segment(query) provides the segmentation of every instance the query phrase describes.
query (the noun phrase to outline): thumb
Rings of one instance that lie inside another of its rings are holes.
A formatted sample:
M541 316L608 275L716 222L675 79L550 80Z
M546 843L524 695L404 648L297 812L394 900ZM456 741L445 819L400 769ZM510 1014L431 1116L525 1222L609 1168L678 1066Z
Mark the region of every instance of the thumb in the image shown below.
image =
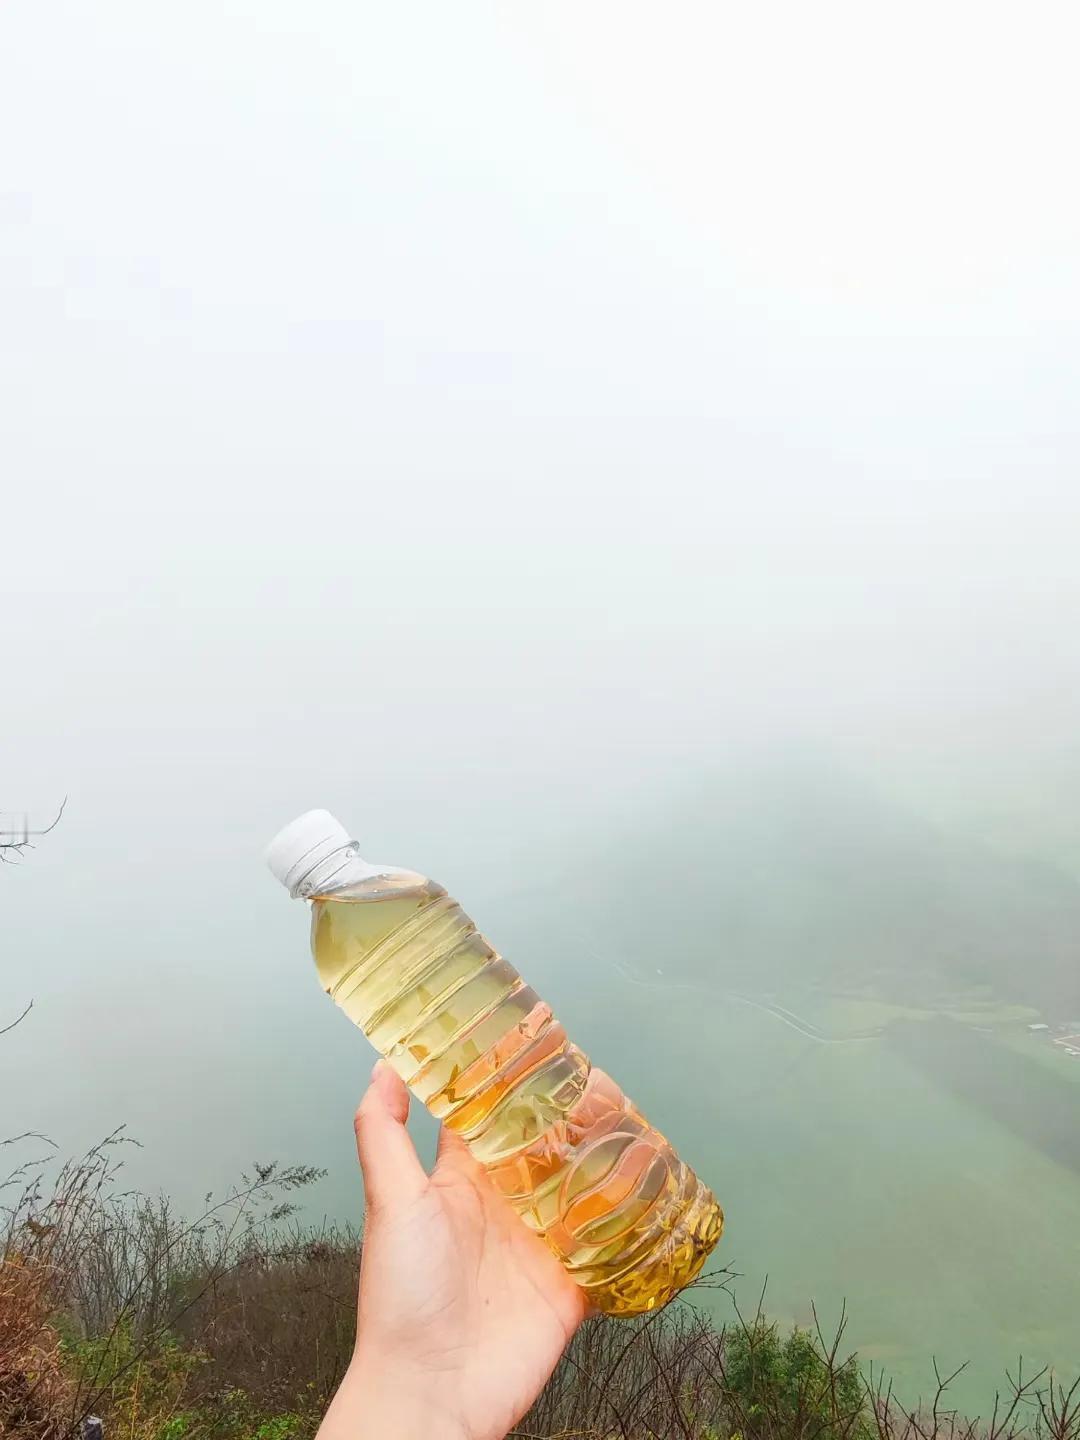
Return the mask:
M389 1210L417 1199L427 1186L427 1178L405 1125L409 1108L409 1095L401 1079L386 1061L380 1059L373 1070L371 1081L356 1113L354 1126L368 1212Z

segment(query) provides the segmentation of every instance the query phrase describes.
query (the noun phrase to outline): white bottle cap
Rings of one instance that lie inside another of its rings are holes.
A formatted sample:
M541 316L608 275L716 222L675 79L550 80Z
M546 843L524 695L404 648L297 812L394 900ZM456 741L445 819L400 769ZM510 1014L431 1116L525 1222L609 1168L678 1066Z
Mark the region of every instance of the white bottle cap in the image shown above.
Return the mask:
M336 818L324 809L313 809L303 814L284 827L269 844L265 853L267 863L273 875L295 895L302 880L325 859L353 844L350 835Z

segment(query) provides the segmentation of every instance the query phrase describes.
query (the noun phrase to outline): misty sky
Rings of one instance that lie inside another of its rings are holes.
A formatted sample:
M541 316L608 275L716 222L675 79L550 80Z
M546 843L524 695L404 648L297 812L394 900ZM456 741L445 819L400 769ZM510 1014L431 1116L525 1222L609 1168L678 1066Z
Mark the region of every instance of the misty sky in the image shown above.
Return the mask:
M261 871L260 848L276 827L310 804L336 808L374 856L424 868L494 904L546 844L565 847L633 793L765 740L823 743L869 767L916 754L940 769L1018 758L1051 776L1080 724L1080 202L1073 172L1080 122L1074 6L619 4L383 4L6 0L0 11L0 463L3 475L0 807L43 817L68 793L65 822L20 871L0 871L0 1023L33 996L36 1012L0 1052L0 1131L41 1127L75 1144L116 1120L180 1146L193 1102L245 1108L243 1160L303 1127L306 1100L289 1028L324 1005L303 966L304 921ZM229 1041L243 1025L258 1028L261 1050ZM326 1076L351 1041L335 1029ZM206 1164L227 1169L226 1136Z

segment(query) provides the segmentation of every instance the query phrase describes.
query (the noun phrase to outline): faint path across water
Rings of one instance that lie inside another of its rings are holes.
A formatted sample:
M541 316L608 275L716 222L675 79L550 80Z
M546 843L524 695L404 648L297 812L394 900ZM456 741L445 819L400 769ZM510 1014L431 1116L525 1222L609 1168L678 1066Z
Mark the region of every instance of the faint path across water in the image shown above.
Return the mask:
M642 988L667 991L676 989L704 993L714 1000L729 1000L766 1013L803 1036L820 1044L837 1045L860 1043L880 1038L886 1027L878 1026L854 1034L841 1036L827 1034L817 1025L774 1001L754 998L737 992L720 990L702 981L663 979L654 980L635 974L628 970L615 958L603 955L588 938L576 932L570 937L579 943L596 959L610 967L627 983Z

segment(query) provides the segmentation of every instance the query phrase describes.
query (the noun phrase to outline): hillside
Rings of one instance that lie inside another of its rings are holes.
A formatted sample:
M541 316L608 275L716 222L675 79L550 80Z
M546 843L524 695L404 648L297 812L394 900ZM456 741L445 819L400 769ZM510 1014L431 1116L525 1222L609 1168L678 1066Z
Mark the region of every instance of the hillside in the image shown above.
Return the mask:
M920 1003L933 994L989 985L1001 999L1024 1003L1056 1016L1080 1014L1080 882L1051 864L1008 857L961 833L946 831L876 793L870 784L836 770L789 762L715 775L675 807L645 810L597 856L561 876L560 902L570 919L602 933L628 966L652 976L658 968L672 978L706 979L759 992L794 986L868 987L896 1001Z

